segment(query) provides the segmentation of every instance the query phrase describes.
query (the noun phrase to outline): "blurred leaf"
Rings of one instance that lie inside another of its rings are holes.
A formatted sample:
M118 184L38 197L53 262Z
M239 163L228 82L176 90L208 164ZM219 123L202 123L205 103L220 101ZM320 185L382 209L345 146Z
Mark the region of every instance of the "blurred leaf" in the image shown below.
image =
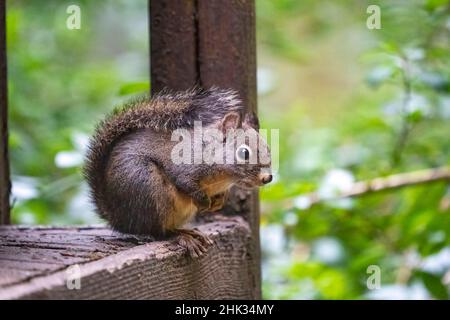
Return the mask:
M134 94L148 93L150 90L150 84L147 80L147 82L138 82L128 83L121 86L119 90L119 95L122 96Z
M426 1L425 5L426 9L431 10L429 11L435 10L440 7L441 7L445 6L449 4L449 1L447 0L426 0Z
M408 113L407 118L410 123L417 123L423 119L423 114L421 110L415 110L415 111Z
M423 282L426 287L433 296L438 299L447 300L449 297L448 293L448 289L443 284L440 276L435 275L425 272L419 271L418 270L417 275Z

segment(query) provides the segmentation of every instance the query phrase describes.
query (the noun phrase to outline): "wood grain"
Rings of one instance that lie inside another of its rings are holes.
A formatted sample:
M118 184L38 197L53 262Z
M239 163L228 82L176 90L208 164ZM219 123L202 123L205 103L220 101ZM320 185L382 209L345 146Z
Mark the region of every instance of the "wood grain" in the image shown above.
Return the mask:
M176 91L189 89L197 83L198 76L197 71L196 27L195 12L195 0L170 0L166 1L154 0L150 0L149 5L150 27L150 53L151 83L152 93L156 93L165 88L168 88Z
M6 7L5 0L1 0L0 3L0 224L10 224L10 208L9 204L10 186L8 148L8 124L7 117L8 119L7 98L7 67L6 44Z
M170 241L149 241L149 239L128 235L117 234L106 228L98 227L70 228L19 228L12 226L0 227L0 299L239 299L255 299L250 276L253 267L249 258L252 248L250 231L247 222L238 217L229 218L223 216L218 220L197 227L214 239L215 243L204 256L198 259L189 258L183 250ZM81 275L81 290L69 290L66 285L68 275L67 268L75 264L79 264Z

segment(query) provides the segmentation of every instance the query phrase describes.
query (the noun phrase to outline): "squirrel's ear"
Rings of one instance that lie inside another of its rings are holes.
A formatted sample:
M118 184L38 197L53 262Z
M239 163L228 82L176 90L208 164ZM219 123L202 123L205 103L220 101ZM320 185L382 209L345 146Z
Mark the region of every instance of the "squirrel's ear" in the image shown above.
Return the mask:
M239 113L235 112L228 112L224 117L220 125L220 131L221 129L224 135L225 135L228 129L237 129L240 125L240 117Z
M254 129L257 130L259 129L259 120L257 116L254 112L249 111L249 112L246 113L242 126L245 129L249 128L249 127Z

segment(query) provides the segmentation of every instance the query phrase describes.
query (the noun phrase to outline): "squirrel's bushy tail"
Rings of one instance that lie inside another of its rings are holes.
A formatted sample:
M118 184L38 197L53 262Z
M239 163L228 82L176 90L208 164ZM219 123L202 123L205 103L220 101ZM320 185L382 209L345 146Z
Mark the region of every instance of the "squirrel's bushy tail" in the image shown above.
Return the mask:
M120 138L131 132L141 129L150 128L157 131L171 131L178 128L190 128L194 125L194 121L202 121L202 125L208 125L223 118L225 114L231 111L235 111L242 114L244 109L235 91L215 88L205 90L194 89L179 93L162 92L151 99L147 97L141 98L116 109L102 121L98 124L89 144L83 173L90 187L92 199L100 216L105 217L108 211L105 193L105 179L104 175L110 152L115 143Z

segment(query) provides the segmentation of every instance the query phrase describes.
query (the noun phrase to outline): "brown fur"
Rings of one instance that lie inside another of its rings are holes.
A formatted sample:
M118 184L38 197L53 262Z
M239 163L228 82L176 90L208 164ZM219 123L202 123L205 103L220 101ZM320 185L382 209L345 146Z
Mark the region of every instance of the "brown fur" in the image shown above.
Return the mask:
M233 177L223 171L216 174L207 177L200 181L200 186L203 191L211 198L218 194L223 193L230 189L234 182Z
M167 213L167 216L163 227L167 230L173 231L192 219L197 212L197 208L194 204L192 198L176 190L175 186L171 185L169 188L169 193L171 198L173 202L173 211Z

